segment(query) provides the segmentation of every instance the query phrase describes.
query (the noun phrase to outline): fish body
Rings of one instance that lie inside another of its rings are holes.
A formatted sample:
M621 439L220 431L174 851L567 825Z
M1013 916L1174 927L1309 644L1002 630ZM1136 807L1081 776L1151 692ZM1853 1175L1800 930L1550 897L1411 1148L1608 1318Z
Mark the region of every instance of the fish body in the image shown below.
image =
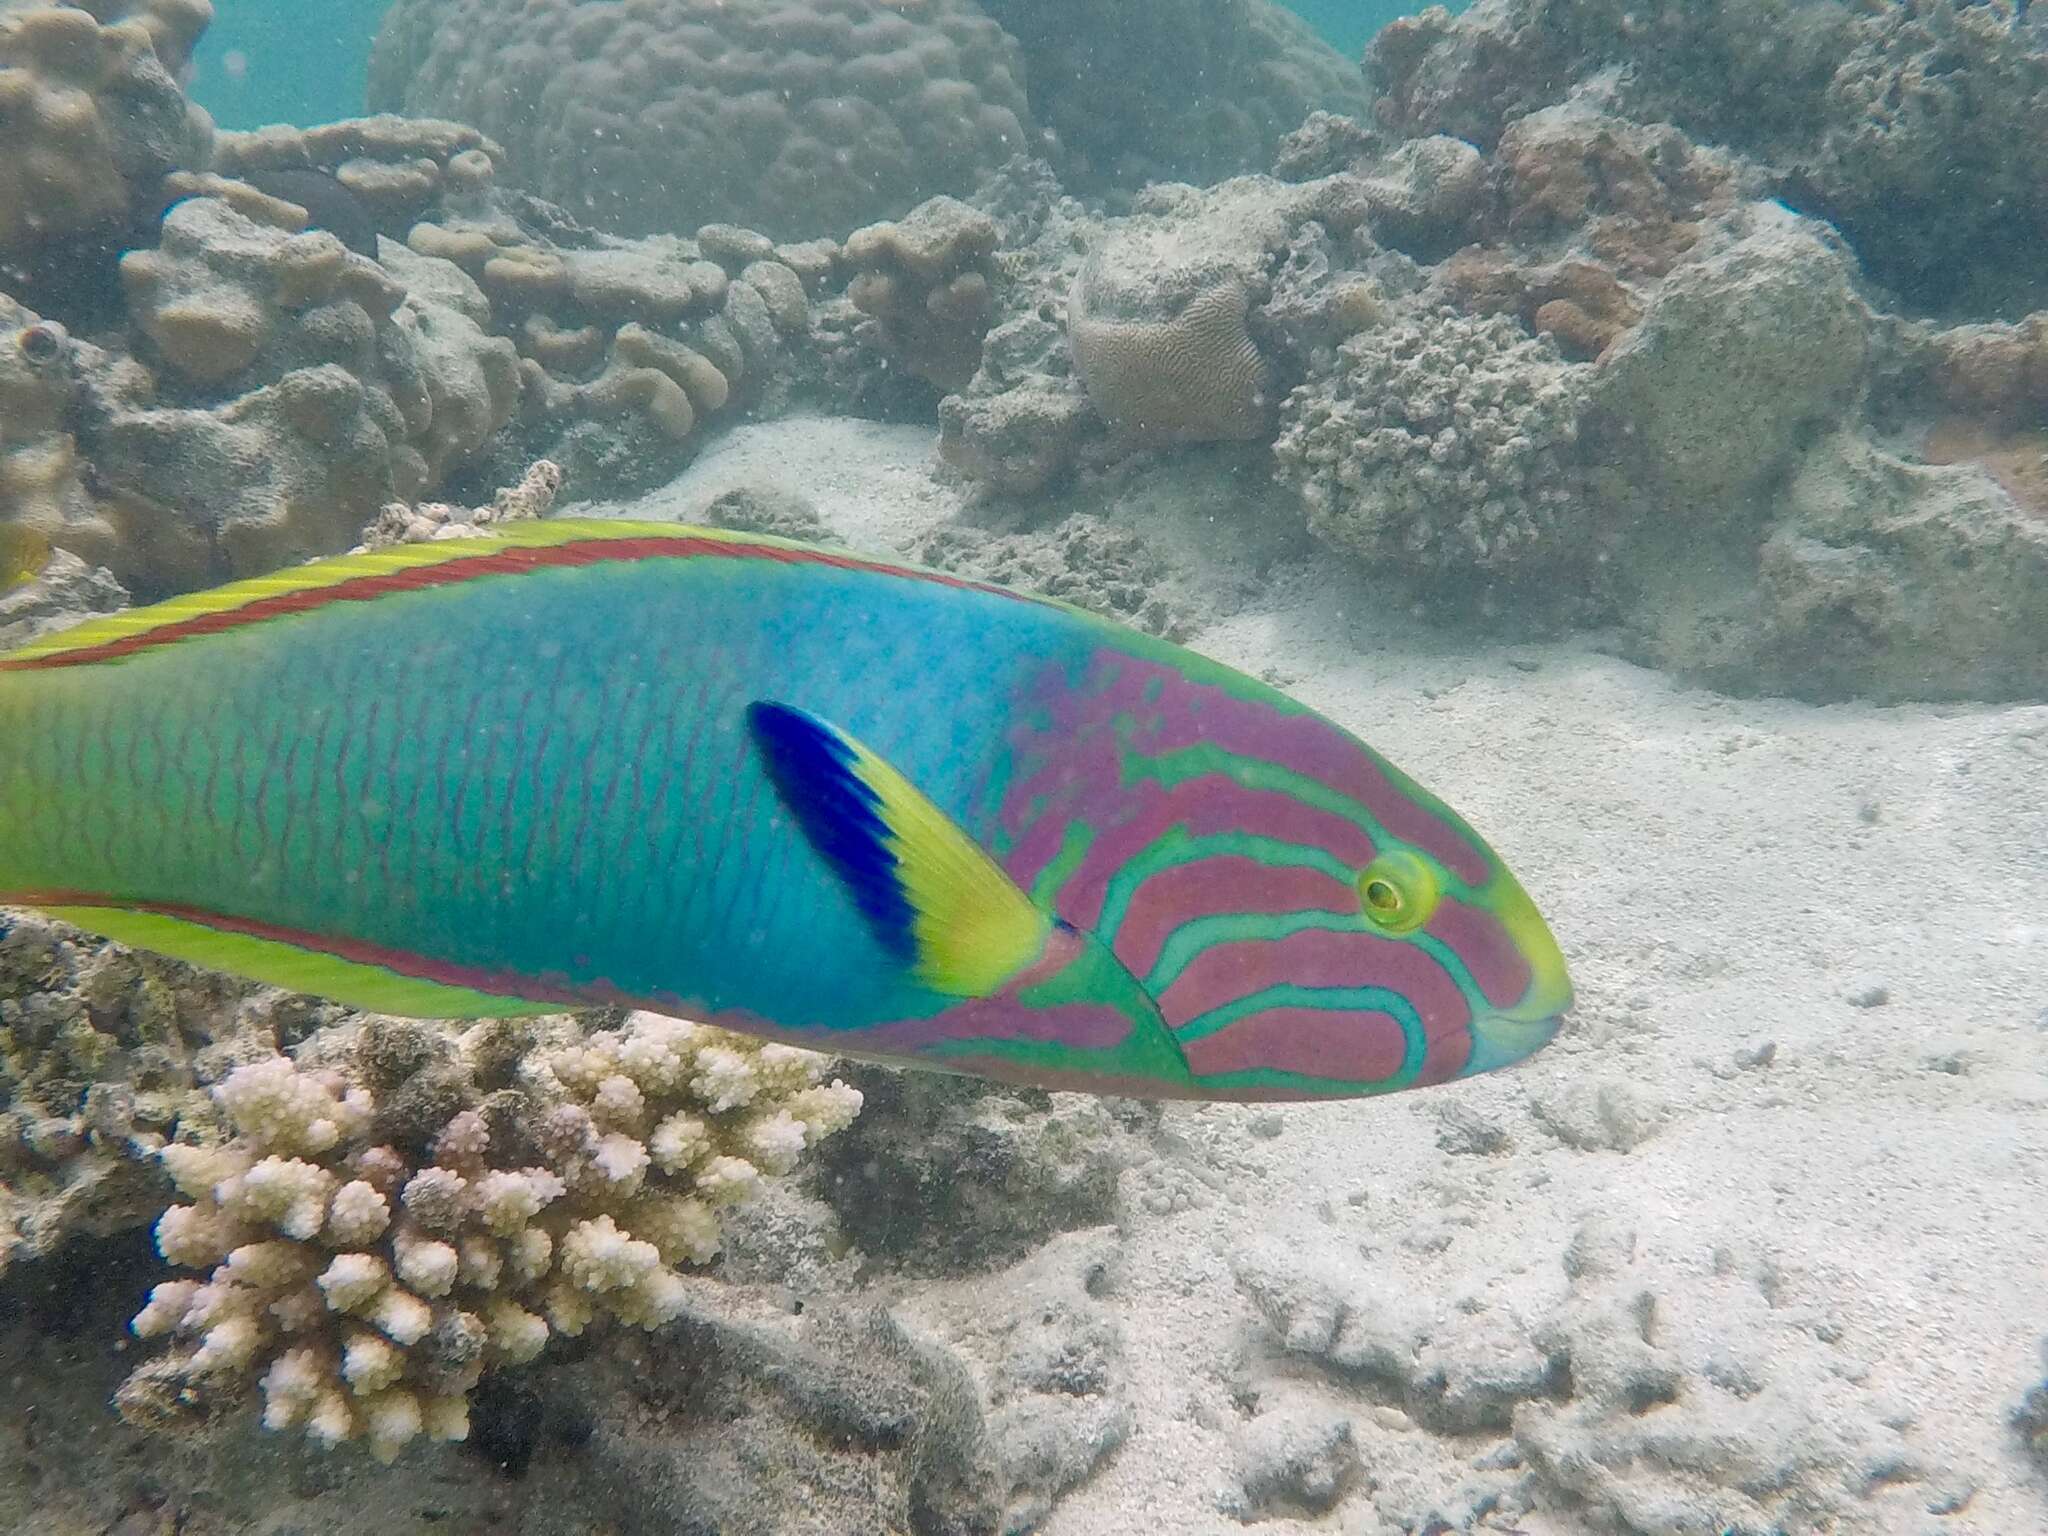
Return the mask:
M665 525L546 523L497 536L346 557L100 621L0 660L0 903L41 908L112 937L382 1011L463 1017L624 1002L820 1048L1054 1086L1163 1097L1302 1098L1389 1091L1506 1065L1547 1041L1571 993L1555 943L1520 886L1466 823L1344 731L1270 688L1192 653L1048 600L806 546Z

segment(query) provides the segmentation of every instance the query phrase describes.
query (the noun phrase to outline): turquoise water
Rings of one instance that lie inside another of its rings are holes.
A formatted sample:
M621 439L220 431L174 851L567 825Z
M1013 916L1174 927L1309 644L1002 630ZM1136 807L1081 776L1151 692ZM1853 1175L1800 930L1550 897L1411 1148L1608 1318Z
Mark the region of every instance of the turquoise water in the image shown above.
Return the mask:
M362 113L368 49L388 0L311 0L301 5L255 3L218 5L214 22L194 57L190 92L224 128L245 129L277 122L312 125ZM1355 56L1385 22L1422 8L1396 0L1286 0L1287 4L1341 50ZM1466 0L1449 6L1462 11Z
M364 111L366 66L371 42L389 0L305 0L304 4L240 2L216 5L215 19L194 55L189 92L224 128L247 129L278 122L311 125L359 115Z

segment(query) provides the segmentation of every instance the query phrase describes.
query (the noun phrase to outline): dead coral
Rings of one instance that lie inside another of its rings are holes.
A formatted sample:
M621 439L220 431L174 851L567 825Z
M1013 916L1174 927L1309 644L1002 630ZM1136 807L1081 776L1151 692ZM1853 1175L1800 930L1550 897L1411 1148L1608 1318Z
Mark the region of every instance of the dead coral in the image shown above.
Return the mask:
M392 502L381 508L376 520L364 532L364 542L357 551L484 533L502 523L537 519L548 514L565 481L565 473L559 465L544 459L531 464L516 485L498 489L488 507L464 508L440 502Z
M1555 263L1523 266L1501 248L1471 247L1441 264L1435 277L1443 293L1460 308L1476 314L1513 314L1533 333L1550 333L1568 360L1595 361L1643 317L1643 303L1610 269L1593 262L1569 259Z
M326 1444L358 1439L387 1461L415 1438L463 1439L469 1430L465 1395L487 1369L534 1359L553 1334L579 1335L601 1318L652 1329L676 1317L686 1296L678 1267L707 1262L720 1246L718 1211L792 1168L807 1149L852 1121L861 1104L856 1090L822 1080L820 1057L683 1022L639 1013L617 1028L579 1037L574 1025L479 1024L455 1051L423 1025L366 1021L350 1061L310 1067L279 1056L237 1067L213 1091L232 1136L217 1144L172 1143L159 1156L190 1204L171 1206L157 1222L158 1246L169 1263L211 1273L157 1285L133 1328L169 1346L134 1372L117 1396L125 1416L166 1427L261 1389L266 1428L299 1428ZM394 1124L391 1107L443 1077L452 1088ZM481 1094L509 1043L517 1085Z
M13 1261L44 1258L75 1235L110 1233L146 1223L162 1207L167 1189L153 1154L204 1101L195 1088L205 1064L230 1062L239 1054L271 1051L332 1011L90 937L39 916L0 911L0 1128L0 1273ZM93 606L114 606L116 595L87 587ZM16 593L0 600L12 608Z
M854 305L874 321L872 342L908 371L947 392L965 388L980 365L982 341L997 317L995 253L999 235L993 218L951 197L927 200L899 222L870 225L847 238L843 258L856 272L847 292Z
M1170 639L1184 639L1194 628L1174 589L1172 569L1159 554L1136 535L1089 514L1076 513L1041 533L999 533L956 524L942 526L924 537L910 550L913 560L981 580L1054 597Z
M1738 177L1726 158L1698 149L1673 127L1634 124L1570 103L1533 112L1510 125L1500 140L1496 158L1502 179L1506 234L1515 240L1577 235L1589 251L1626 279L1663 277L1699 241L1704 221L1732 208Z

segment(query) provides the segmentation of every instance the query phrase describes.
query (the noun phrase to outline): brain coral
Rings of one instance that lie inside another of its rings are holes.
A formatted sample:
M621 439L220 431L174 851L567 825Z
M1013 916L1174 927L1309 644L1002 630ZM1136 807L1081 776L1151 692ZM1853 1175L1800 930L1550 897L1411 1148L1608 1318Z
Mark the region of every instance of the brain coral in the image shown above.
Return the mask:
M1563 363L1550 341L1533 339L1506 317L1471 318L1449 310L1356 335L1286 401L1276 452L1282 479L1300 488L1314 532L1339 547L1431 575L1503 574L1521 563L1550 562L1573 554L1571 449L1577 438L1590 367Z
M635 0L629 4L578 4L571 0L398 0L376 40L369 95L378 109L449 116L474 124L506 145L512 178L617 232L684 231L716 219L742 223L780 238L801 238L901 215L927 196L971 191L979 174L1024 148L1027 111L1016 44L971 0L928 0L906 7L875 0L771 0L733 6L694 0Z

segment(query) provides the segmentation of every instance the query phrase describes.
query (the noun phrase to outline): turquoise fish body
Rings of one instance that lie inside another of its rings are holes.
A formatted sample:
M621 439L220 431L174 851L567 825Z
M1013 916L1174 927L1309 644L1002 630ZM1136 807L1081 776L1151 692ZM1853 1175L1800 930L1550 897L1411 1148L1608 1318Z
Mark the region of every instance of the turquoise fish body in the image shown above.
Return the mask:
M509 535L341 559L119 616L0 661L0 903L41 908L113 936L385 1011L462 1016L624 1002L821 1048L1036 1083L1160 1097L1319 1098L1416 1086L1507 1064L1547 1041L1571 993L1555 944L1521 888L1464 822L1339 728L1261 684L1189 652L1057 604L835 552L665 525L543 523Z

